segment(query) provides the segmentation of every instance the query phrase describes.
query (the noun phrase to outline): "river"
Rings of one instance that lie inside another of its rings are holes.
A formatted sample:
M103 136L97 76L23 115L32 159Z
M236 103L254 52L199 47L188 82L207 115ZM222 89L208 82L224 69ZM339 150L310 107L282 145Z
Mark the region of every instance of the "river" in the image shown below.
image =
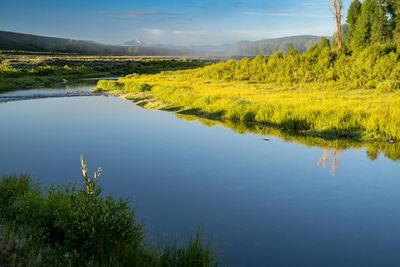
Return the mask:
M0 95L0 141L0 174L12 172L29 172L44 185L63 184L74 181L81 183L79 156L83 154L92 173L100 166L105 170L99 180L106 194L131 198L139 220L143 220L149 240L180 238L186 238L201 225L221 251L224 262L231 266L398 266L400 262L398 250L400 246L400 168L397 144L382 144L375 146L360 144L327 142L318 138L311 140L286 133L277 134L275 129L260 129L259 125L228 127L223 123L196 120L190 117L183 119L170 112L146 110L122 98L85 95L93 85L76 85L67 89L20 91ZM59 97L66 92L72 92L75 97Z

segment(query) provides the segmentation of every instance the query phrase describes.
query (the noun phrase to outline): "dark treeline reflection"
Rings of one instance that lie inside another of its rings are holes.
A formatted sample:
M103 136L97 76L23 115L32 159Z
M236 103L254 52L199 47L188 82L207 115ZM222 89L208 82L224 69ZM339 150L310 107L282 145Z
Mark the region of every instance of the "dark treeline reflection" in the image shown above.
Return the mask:
M318 147L323 150L323 154L317 162L317 166L325 168L327 167L329 162L331 162L330 170L331 176L338 172L338 156L340 152L350 149L366 149L366 157L373 161L377 159L380 154L391 160L396 161L400 160L400 144L396 143L382 142L366 142L356 141L349 139L339 139L329 140L298 132L295 132L279 128L272 126L262 125L254 123L247 123L235 121L221 121L202 118L196 116L180 114L178 112L177 116L189 121L193 120L197 120L209 128L218 125L227 127L240 134L251 133L266 136L276 136L286 142L290 142L300 144L309 147Z

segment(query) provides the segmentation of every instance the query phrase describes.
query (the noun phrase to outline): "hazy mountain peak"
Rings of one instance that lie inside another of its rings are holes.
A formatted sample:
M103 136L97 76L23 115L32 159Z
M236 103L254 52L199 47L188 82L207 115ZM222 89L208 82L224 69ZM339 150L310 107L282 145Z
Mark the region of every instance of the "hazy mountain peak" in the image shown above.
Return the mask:
M135 40L124 42L123 45L130 46L142 46L146 44L141 40L137 38Z

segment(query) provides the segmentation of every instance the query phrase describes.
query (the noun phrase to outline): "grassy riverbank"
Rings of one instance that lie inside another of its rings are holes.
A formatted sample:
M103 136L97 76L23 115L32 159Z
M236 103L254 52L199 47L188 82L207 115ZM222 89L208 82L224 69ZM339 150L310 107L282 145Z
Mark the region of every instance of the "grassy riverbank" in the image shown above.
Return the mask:
M87 176L86 162L82 160L82 173L84 180L84 185L80 190L73 184L66 186L54 185L50 187L43 188L28 175L6 175L0 179L0 262L7 265L20 266L216 266L218 257L208 241L203 240L201 230L185 242L179 243L177 241L162 243L157 247L153 247L147 244L142 222L136 222L134 209L129 206L129 201L121 198L116 199L111 196L103 196L97 182L101 169L97 171L93 177Z
M153 75L130 75L117 81L100 81L97 86L97 91L110 93L123 94L128 98L147 108L176 110L186 114L198 115L207 118L260 123L330 139L341 138L349 138L355 140L400 140L400 98L398 71L400 67L397 59L400 53L394 45L377 45L351 55L346 55L333 49L325 40L308 52L300 55L294 51L285 56L279 53L270 58L258 57L253 60L229 61L193 70L166 72Z
M27 89L35 87L52 86L65 82L65 80L75 80L85 78L116 76L125 75L129 73L150 74L168 70L189 69L204 66L204 62L197 60L188 60L180 58L173 58L163 57L154 58L119 56L88 56L71 54L31 53L0 51L0 92L18 89Z
M400 138L400 94L396 92L378 93L372 89L342 90L326 89L318 85L296 86L280 86L272 84L268 84L241 82L211 82L200 79L178 82L173 79L175 73L164 73L159 75L145 76L98 83L98 91L121 94L125 94L125 98L134 100L146 108L161 109L173 109L183 113L197 115L208 118L257 122L281 128L298 131L315 136L320 136L331 139L338 138L350 138L358 140L384 140ZM145 92L133 92L137 88L152 88Z

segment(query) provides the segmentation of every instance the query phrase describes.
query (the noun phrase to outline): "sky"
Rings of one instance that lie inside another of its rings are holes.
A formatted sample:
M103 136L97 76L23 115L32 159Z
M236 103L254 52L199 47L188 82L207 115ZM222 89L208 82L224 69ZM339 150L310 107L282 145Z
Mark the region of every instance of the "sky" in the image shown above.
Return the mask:
M335 30L335 24L330 9L332 0L307 0L303 1L289 0L202 0L194 1L172 0L167 1L159 0L145 0L141 1L133 0L95 0L72 0L66 1L50 0L1 0L0 19L0 30L27 33L48 36L84 40L90 40L107 44L121 44L127 41L139 39L146 44L191 45L220 45L226 43L231 43L241 40L255 40L305 34L324 36L331 36ZM344 14L348 7L349 1L345 1Z

